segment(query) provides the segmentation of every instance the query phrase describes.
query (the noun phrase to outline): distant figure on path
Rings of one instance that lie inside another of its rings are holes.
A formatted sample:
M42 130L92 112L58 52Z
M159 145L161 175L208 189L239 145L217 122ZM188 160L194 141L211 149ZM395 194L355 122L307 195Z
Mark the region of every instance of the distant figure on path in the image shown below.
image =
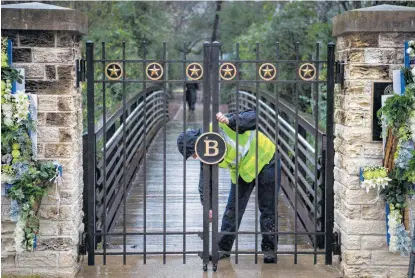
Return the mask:
M186 100L188 104L189 110L194 111L195 109L195 105L197 97L197 95L198 83L187 83L186 86Z

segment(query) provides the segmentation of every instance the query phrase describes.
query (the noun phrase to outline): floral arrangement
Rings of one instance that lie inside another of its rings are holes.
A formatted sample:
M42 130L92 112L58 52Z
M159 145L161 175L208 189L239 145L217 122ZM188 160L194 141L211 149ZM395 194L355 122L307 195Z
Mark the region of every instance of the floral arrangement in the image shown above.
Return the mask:
M2 38L1 92L1 181L7 189L7 194L12 200L10 211L10 218L17 220L15 231L16 252L21 252L25 250L32 251L36 246L36 236L39 230L39 220L37 215L42 197L47 193L49 187L57 181L57 164L52 162L40 162L33 159L32 142L28 133L34 130L34 123L30 116L31 103L28 95L23 92L17 92L13 95L11 90L13 81L21 82L21 77L16 69L9 67L6 52L6 40Z
M402 215L399 209L395 209L392 205L388 217L388 232L390 236L389 250L395 253L400 252L402 256L408 256L410 252L411 240L409 234L405 229L404 225L402 223Z
M391 181L391 180L388 176L388 171L385 167L379 166L369 166L361 168L361 187L365 189L367 193L368 193L370 189L375 189L379 192L387 186L389 181Z
M385 166L388 168L387 175L389 179L386 186L382 186L380 190L380 196L387 204L390 212L387 218L388 222L388 234L390 235L389 250L402 255L409 255L411 247L411 241L409 233L405 228L403 221L404 210L407 206L407 200L414 195L415 173L415 147L414 149L415 136L415 68L402 68L405 84L405 91L403 95L395 94L387 99L384 106L378 111L378 115L389 131L388 136L393 137L395 144L386 147L393 151L393 163L385 160ZM407 53L411 58L415 58L415 41L409 41L408 46ZM365 185L367 191L376 186ZM377 174L383 176L384 172ZM385 168L377 166L377 168Z

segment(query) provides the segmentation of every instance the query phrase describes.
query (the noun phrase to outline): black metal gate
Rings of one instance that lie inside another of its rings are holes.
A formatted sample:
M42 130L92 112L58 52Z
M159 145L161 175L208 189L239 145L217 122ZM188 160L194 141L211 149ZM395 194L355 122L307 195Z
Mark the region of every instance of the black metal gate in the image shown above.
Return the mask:
M203 130L208 130L211 122L215 133L220 129L215 116L219 109L221 91L229 89L229 110L236 113L252 107L257 112L256 126L276 144L276 161L282 165L276 172L282 179L275 181L275 192L280 181L282 190L293 210L295 223L292 231L278 231L278 197L275 206L275 235L294 237L293 250L274 250L275 255L293 255L296 264L298 255L305 254L313 255L316 264L318 255L324 255L326 264L332 264L334 203L333 198L333 176L334 160L333 133L334 57L334 44L327 44L327 60L321 60L317 43L315 54L308 60L300 59L299 44L295 45L295 59L280 59L279 43L275 43L275 58L269 60L261 59L259 44L255 45L255 59L242 61L239 56L239 43L231 59L221 60L220 42L203 43L203 60L188 60L185 53L181 59L167 59L167 46L163 43L163 57L159 59L147 58L146 46L144 42L142 59L127 59L125 42L122 46L122 57L118 59L106 59L105 43L100 47L101 57L96 59L92 41L86 44L86 60L80 61L78 77L82 81L86 71L87 111L87 133L84 137L84 208L87 239L88 265L94 265L96 256L101 256L105 265L107 256L121 255L125 265L128 255L141 255L145 264L148 255L162 255L165 264L167 255L182 255L185 264L187 255L200 255L206 271L210 252L214 271L221 253L216 243L222 234L234 234L236 238L234 252L236 264L240 254L252 254L258 263L258 254L265 254L258 250L258 235L266 234L258 230L258 194L255 199L255 226L253 231L233 232L220 232L218 222L219 213L218 166L204 164L203 169L204 181L204 196L210 196L211 192L213 217L211 229L209 222L209 198L204 198L203 213L203 224L198 231L186 231L186 160L183 158L183 171L182 220L182 231L167 231L166 194L169 182L166 177L167 165L167 142L166 133L168 117L168 83L183 87L183 131L187 129L186 100L186 82L199 83L203 89ZM153 139L159 131L163 136L163 144L158 148L163 154L163 181L163 227L162 231L149 231L147 214L147 177L143 174L143 222L139 232L127 231L126 219L127 197L133 185L135 173L141 168L145 174L148 166L146 153ZM108 116L106 92L112 84L119 84L122 105ZM238 236L245 235L255 235L255 251L246 251L238 249ZM182 251L168 251L166 247L166 236L182 236ZM190 235L198 235L203 242L201 250L186 250L186 238ZM147 237L156 235L164 237L159 251L147 251ZM313 113L302 112L300 94L304 86L310 86L304 91L311 92L308 108L312 107ZM127 250L127 237L142 236L142 251ZM169 79L167 72L170 65L182 66L181 78ZM122 237L122 250L107 249L109 239L116 236ZM305 235L313 245L310 250L299 250L297 238ZM136 94L127 97L126 86L134 83L140 88ZM128 72L131 65L139 65L141 77L132 77ZM115 225L121 215L124 216L122 231L115 231ZM284 75L295 77L283 79L281 73L288 70L295 71ZM320 113L322 101L326 104L326 113ZM96 111L101 111L101 116L97 119ZM96 105L97 98L101 100L100 106ZM255 74L248 72L250 66Z

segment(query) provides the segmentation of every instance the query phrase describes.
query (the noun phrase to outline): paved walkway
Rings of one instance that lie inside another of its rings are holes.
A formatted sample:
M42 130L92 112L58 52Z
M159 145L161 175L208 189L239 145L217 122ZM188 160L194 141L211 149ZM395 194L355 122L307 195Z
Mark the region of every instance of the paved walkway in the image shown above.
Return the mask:
M147 264L143 266L142 257L135 256L127 257L127 265L122 265L122 257L112 257L107 260L107 265L103 267L101 260L97 259L97 266L89 267L84 263L77 278L102 277L131 278L135 277L168 278L185 278L204 277L231 278L235 277L240 278L322 278L338 278L342 277L334 266L325 266L322 261L318 265L313 265L312 257L308 256L299 256L298 264L294 265L292 259L288 256L279 256L278 264L254 264L251 256L240 256L238 265L232 260L226 259L219 262L217 272L213 272L210 264L207 272L203 272L200 258L193 256L188 256L186 264L183 264L182 256L168 256L166 265L162 265L162 257L158 256L147 259Z

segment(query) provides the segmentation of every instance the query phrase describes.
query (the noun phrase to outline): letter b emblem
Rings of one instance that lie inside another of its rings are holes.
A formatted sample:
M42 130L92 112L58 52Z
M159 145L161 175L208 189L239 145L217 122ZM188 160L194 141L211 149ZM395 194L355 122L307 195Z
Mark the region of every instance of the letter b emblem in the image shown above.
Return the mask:
M220 163L223 159L226 153L226 144L223 138L219 134L211 132L209 132L201 135L198 139L195 146L195 151L199 158L203 163L210 164L216 164Z

